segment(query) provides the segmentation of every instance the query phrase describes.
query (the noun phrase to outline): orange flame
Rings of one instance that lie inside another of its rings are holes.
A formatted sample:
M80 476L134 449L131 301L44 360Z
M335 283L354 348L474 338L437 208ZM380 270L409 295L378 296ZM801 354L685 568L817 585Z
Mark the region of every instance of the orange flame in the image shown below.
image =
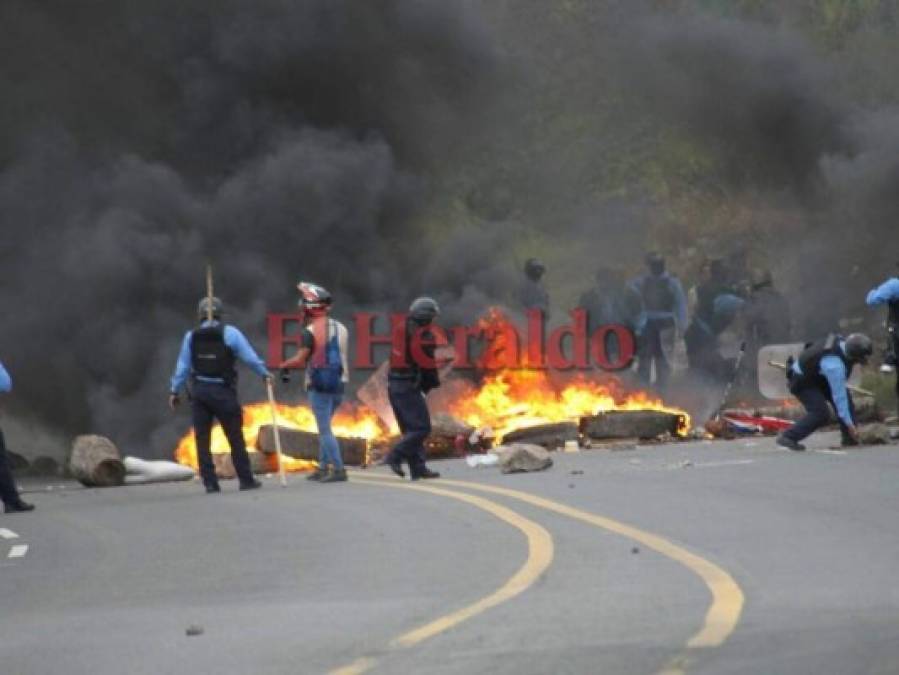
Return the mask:
M475 428L491 427L497 439L517 429L544 424L577 420L581 417L616 410L656 410L682 416L684 421L678 433L685 436L691 427L690 417L682 410L665 405L661 399L646 391L630 391L615 377L593 371L588 375L581 373L569 376L553 371L512 367L516 364L527 362L527 350L517 343L515 326L500 310L493 308L478 322L488 342L477 364L487 373L479 386L457 379L452 386L439 390L431 403ZM337 436L363 438L369 441L384 441L397 430L388 430L373 411L362 405L345 404L336 414L332 426ZM312 432L317 431L312 411L305 405L293 406L277 405L279 426ZM271 423L271 413L267 402L244 405L244 436L252 451L260 427ZM197 468L195 439L191 432L180 440L174 455L178 462ZM220 428L215 426L210 447L213 453L229 453L230 448ZM286 469L290 471L312 470L318 463L285 457ZM277 458L267 457L269 471L277 471Z
M382 425L375 414L366 408L344 405L335 415L332 428L337 436L374 439L383 435ZM243 435L247 442L249 451L256 452L255 443L260 427L272 424L271 411L269 403L254 403L243 406ZM278 426L312 432L318 431L312 410L305 406L288 406L278 404L277 408ZM195 437L192 432L188 432L180 441L174 453L177 462L198 469ZM220 426L216 425L213 430L211 438L211 450L213 454L230 453L230 447ZM285 470L293 472L313 470L317 467L317 462L291 458L284 456ZM277 456L266 457L268 471L277 471Z
M644 391L627 392L616 378L606 378L605 382L591 381L581 374L576 375L567 383L558 387L553 385L546 371L522 370L499 371L488 376L478 389L450 404L450 412L473 427L491 427L498 438L519 428L565 421L576 421L581 417L612 410L657 410L684 416L685 421L678 433L685 435L690 427L690 418L684 411L667 406L661 400Z

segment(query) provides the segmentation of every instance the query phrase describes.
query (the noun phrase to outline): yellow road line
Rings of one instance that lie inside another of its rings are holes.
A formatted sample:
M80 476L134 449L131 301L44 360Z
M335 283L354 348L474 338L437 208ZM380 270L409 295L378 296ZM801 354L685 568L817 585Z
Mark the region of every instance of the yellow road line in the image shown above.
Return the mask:
M742 613L745 597L739 585L725 570L713 563L662 537L612 519L585 511L522 491L470 482L441 479L439 484L458 487L500 495L527 503L595 526L633 540L683 565L701 578L711 593L712 599L701 630L692 636L687 644L687 648L718 647L734 632ZM392 477L369 475L383 481L393 481Z
M412 647L517 596L533 585L552 563L554 552L553 538L545 528L510 509L485 498L432 486L416 485L394 481L371 480L374 476L360 476L354 473L354 483L391 487L429 493L462 501L481 509L521 531L526 536L528 547L528 556L522 567L497 590L471 604L403 634L391 641L389 647L393 649ZM369 657L364 657L344 667L331 671L329 675L360 675L376 665L376 659Z

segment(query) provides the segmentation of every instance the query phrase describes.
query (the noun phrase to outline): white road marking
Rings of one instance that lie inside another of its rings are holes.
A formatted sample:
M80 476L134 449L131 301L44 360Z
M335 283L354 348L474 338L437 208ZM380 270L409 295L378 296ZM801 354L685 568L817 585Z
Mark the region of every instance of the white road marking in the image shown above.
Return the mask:
M19 536L14 532L8 529L4 528L0 528L0 538L5 539L15 539Z
M847 455L848 453L842 450L828 449L817 449L811 451L820 454L839 455Z
M731 466L746 465L755 463L755 460L749 459L742 459L738 460L727 460L704 462L694 464L693 467L698 468L710 468Z
M23 544L21 545L16 545L11 548L7 557L11 559L16 558L21 558L25 556L28 550L28 545Z

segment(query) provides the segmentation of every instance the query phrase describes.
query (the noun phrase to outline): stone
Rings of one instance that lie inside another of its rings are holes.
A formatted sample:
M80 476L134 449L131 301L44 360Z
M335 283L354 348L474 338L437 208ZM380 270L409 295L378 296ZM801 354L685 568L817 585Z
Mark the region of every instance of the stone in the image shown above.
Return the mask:
M875 423L861 426L859 429L859 442L863 445L880 445L889 443L891 439L890 429L885 424Z
M553 460L548 451L539 445L518 443L507 446L502 446L494 451L499 457L499 463L502 473L508 473L531 472L544 470L552 466Z

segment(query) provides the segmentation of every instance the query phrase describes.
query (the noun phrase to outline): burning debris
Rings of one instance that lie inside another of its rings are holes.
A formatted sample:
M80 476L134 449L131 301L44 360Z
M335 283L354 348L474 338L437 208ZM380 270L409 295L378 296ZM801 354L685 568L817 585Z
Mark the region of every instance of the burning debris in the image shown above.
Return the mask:
M458 378L431 406L441 410L434 415L431 435L426 443L428 458L460 457L471 452L480 453L490 449L495 437L504 445L524 443L555 450L582 439L644 439L685 437L690 429L690 416L685 412L667 405L646 391L629 391L618 379L604 375L598 381L580 373L564 382L555 382L548 371L520 369L488 373L479 384ZM396 438L398 429L388 427L373 410L364 405L344 405L335 416L333 426L347 464L362 466L383 456ZM312 471L317 466L318 440L313 414L308 407L278 405L278 419L287 472ZM244 407L244 435L250 443L250 456L255 473L270 473L278 471L268 404L256 403ZM219 427L213 431L211 446L219 477L233 477L229 446ZM182 438L175 451L177 462L197 468L194 436L189 433Z

